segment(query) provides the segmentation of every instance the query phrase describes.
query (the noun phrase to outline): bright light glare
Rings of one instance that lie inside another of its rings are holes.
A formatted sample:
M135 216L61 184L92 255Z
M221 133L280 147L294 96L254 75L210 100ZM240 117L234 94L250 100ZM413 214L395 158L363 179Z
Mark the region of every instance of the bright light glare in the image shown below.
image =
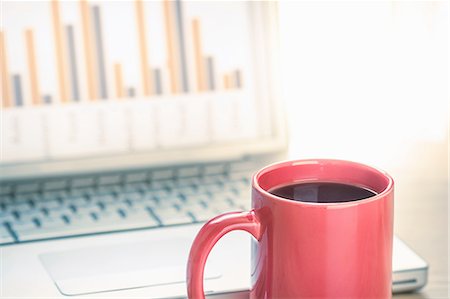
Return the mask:
M373 162L402 158L402 154L411 144L419 142L445 142L448 132L449 95L448 48L448 2L396 2L390 1L370 2L360 1L340 2L303 1L285 2L280 3L282 74L283 91L289 113L292 142L290 150L292 156L316 156L336 157Z

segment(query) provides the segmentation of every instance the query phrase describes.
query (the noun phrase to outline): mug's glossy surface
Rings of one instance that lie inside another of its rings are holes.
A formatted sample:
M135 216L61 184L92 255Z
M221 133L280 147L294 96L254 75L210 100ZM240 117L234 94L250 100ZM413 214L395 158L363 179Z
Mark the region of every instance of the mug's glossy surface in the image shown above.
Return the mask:
M188 298L203 298L203 270L207 256L214 245L223 235L232 230L240 229L251 233L255 239L252 248L252 285L250 298L391 298L391 290L393 219L393 180L388 174L358 163L338 160L300 160L280 163L269 166L261 170L254 176L252 185L252 211L223 214L207 222L200 231L192 246L188 264ZM356 201L337 203L311 203L288 200L273 195L267 191L277 186L302 181L323 181L345 183L370 189L376 192L376 196Z

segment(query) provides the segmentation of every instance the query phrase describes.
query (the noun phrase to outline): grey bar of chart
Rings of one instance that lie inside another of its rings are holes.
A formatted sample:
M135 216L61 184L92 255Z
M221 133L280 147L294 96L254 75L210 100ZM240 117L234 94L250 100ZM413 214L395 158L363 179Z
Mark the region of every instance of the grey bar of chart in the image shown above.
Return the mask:
M70 78L72 94L72 100L75 101L79 101L80 99L78 76L77 64L75 48L74 31L74 29L72 25L67 25L66 28L67 41L68 49L69 62L70 72Z
M107 90L105 63L103 41L101 23L101 14L100 9L97 5L92 7L93 19L96 50L98 64L98 74L100 94L100 98L105 99L108 97Z
M210 56L209 56L205 58L205 61L206 69L208 84L208 89L211 90L215 90L216 86L215 78L214 59Z
M235 86L237 88L241 88L242 86L241 74L240 70L235 70L234 74Z
M159 69L153 69L154 84L155 88L155 93L159 95L163 93L162 86L161 70Z
M15 102L16 106L23 106L23 100L22 83L20 75L16 74L12 76L14 89L14 94Z
M185 42L184 25L183 27L184 22L183 17L183 12L181 0L176 0L175 3L176 23L176 27L178 35L179 45L179 55L181 72L180 73L183 92L189 92L188 72L187 67L186 47Z
M136 95L135 88L131 87L127 88L127 96L131 98L135 97Z
M52 102L52 96L50 95L44 95L42 98L43 103L47 104L51 104Z

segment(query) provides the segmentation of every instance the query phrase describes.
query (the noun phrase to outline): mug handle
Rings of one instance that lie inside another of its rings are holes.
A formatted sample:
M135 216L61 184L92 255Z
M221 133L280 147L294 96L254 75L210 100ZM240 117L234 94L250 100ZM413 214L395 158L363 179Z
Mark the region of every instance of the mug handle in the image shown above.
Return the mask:
M192 245L189 256L187 267L187 288L188 298L205 299L203 285L204 273L204 269L207 258L211 250L220 238L229 232L235 230L243 230L248 232L259 241L261 233L261 224L253 209L252 211L240 212L231 212L222 214L213 218L206 223L203 226L197 235Z

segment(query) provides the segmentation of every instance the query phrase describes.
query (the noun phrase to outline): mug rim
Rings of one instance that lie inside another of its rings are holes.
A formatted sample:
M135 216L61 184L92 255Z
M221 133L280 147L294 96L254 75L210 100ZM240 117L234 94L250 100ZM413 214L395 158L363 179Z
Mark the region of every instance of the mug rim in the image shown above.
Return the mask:
M296 159L292 160L287 160L270 164L262 168L255 173L252 179L252 187L265 196L265 197L275 201L280 201L289 204L311 207L322 208L340 208L364 204L379 200L392 192L394 185L394 180L388 173L382 170L362 163L338 159ZM262 175L274 169L287 166L293 166L305 164L324 164L327 163L332 163L356 167L362 167L371 169L378 173L378 175L382 176L388 180L387 185L382 192L376 194L376 195L366 198L352 201L336 202L327 203L309 202L298 201L285 198L272 194L260 186L259 179Z

